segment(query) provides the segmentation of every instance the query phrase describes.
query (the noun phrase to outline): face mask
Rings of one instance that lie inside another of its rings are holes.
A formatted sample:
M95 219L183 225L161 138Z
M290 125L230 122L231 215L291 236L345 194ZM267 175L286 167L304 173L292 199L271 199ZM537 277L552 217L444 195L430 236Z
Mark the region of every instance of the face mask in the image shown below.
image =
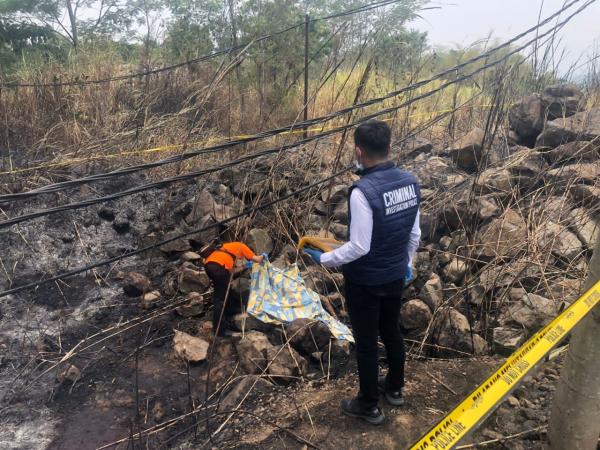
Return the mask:
M361 161L360 155L355 162L355 167L357 172L362 172L365 168Z

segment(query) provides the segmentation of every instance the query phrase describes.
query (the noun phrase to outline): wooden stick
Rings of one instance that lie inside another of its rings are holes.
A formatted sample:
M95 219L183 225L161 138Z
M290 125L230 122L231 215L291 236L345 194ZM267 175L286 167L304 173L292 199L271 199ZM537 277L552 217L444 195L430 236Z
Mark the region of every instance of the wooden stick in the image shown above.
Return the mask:
M547 427L545 426L541 426L539 427L527 430L511 435L500 438L480 442L476 443L463 445L456 447L456 450L468 449L475 448L481 445L485 446L490 444L502 442L520 437L527 434L537 432L545 432Z
M456 392L445 383L441 380L432 374L428 372L427 374L433 379L445 388L450 392L455 395L458 395L457 392Z

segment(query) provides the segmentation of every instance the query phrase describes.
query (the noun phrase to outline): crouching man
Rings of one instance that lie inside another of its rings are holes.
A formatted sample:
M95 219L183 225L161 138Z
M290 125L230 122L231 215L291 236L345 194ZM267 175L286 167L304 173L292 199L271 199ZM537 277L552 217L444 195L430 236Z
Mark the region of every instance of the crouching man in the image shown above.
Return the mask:
M263 263L264 255L257 255L245 244L241 242L230 242L217 246L210 244L206 245L201 249L200 253L204 258L204 264L205 270L213 285L213 314L212 321L214 334L218 336L225 336L228 328L231 328L230 322L230 318L235 312L234 305L230 305L227 300L229 288L234 274L234 270L237 260L242 258L249 262Z
M402 390L404 383L405 349L399 322L402 294L405 278L412 275L412 258L417 249L420 237L419 218L420 190L415 177L410 173L397 168L389 158L391 146L391 131L385 122L371 120L359 126L354 135L360 180L352 185L349 195L349 241L334 251L324 253L310 249L305 250L316 262L328 267L342 266L345 280L345 294L356 346L360 388L357 397L343 400L340 405L344 414L363 419L372 424L381 424L385 417L379 405L379 391L383 392L388 402L396 407L403 404ZM378 335L382 338L386 350L389 369L386 377L379 377L378 356Z

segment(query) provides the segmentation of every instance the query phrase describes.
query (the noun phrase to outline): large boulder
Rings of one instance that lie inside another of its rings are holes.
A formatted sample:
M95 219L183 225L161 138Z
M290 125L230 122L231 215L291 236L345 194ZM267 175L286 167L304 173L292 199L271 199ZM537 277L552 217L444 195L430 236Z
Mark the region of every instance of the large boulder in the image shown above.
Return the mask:
M551 150L544 153L545 158L550 162L555 164L559 163L572 162L597 161L600 157L600 146L597 142L579 141L573 141L561 145Z
M432 273L430 278L423 286L419 294L419 298L433 311L440 307L444 299L443 286L442 282L440 278L436 273Z
M255 253L260 254L266 253L269 254L273 251L273 242L271 237L269 233L266 229L258 228L254 228L249 231L247 239L247 242L249 246Z
M303 376L306 372L308 365L306 360L301 356L289 345L277 346L272 345L265 334L255 331L250 331L241 339L236 344L236 350L238 354L241 367L249 374L261 374L265 372L272 376L274 381L285 383L291 381L291 379Z
M433 146L431 142L425 139L418 137L412 137L404 141L402 145L402 153L404 157L412 158L417 156L422 153L427 154L433 150Z
M513 105L509 110L509 122L510 128L518 135L518 142L527 145L532 145L537 137L543 129L544 121L544 111L541 97L537 94L533 94L521 100Z
M152 284L150 280L145 276L137 272L129 272L124 281L123 290L126 295L130 297L138 297L151 290Z
M522 188L530 188L539 182L548 166L543 154L535 150L523 147L519 147L514 153L512 153L505 166L510 172L512 176L512 184L520 186Z
M526 293L521 289L512 289L510 295L511 303L501 321L503 325L516 325L524 328L531 332L536 331L541 328L555 317L558 313L558 309L557 305L554 301L535 294Z
M160 246L160 250L166 253L170 253L185 252L191 249L191 246L188 239L184 238L180 238L173 241L167 243ZM164 240L168 240L175 237L181 233L178 231L174 231L164 235L162 239Z
M191 362L199 362L206 359L209 346L209 343L202 339L174 329L175 332L173 340L173 344L175 352L181 359Z
M600 162L594 163L584 163L572 164L552 169L548 171L548 176L558 182L568 186L577 183L593 183L600 179Z
M286 335L293 347L304 355L308 355L320 351L329 344L332 335L329 329L325 323L305 318L301 318L293 321L289 324L286 331Z
M595 218L586 208L576 208L570 212L570 226L573 230L579 239L588 249L592 249L594 245L600 237L600 216L596 212Z
M538 245L543 252L550 252L560 258L567 260L572 260L581 254L583 249L581 243L575 234L571 232L565 227L551 221L545 221L537 230L536 236Z
M486 341L478 335L472 332L467 318L457 310L451 307L445 307L440 309L436 315L432 326L434 331L435 341L438 345L447 349L465 353L482 355L488 353L488 346Z
M460 168L466 171L471 172L476 171L482 156L482 146L484 138L484 131L478 128L477 127L456 142L448 150L449 153L454 163Z
M210 214L214 213L216 209L216 203L213 196L209 191L204 189L198 193L195 197L192 202L192 209L190 213L186 216L186 222L191 225L196 223L203 217Z
M548 120L553 120L559 118L572 116L580 110L583 94L577 86L572 84L555 84L545 88L541 97L546 116Z
M546 122L545 128L536 140L536 146L547 146L553 148L565 143L575 141L591 141L597 139L600 134L600 108L595 108L588 111L580 112L568 118L561 118Z
M465 190L450 196L442 202L442 207L439 214L439 220L441 225L446 225L449 231L460 230L465 229L465 227L474 222L482 223L487 221L491 218L497 216L500 212L499 204L497 198L493 195L485 195L474 197L472 200Z
M508 356L514 352L525 340L525 335L523 331L524 330L505 327L495 327L493 330L493 338L494 351L500 354Z
M335 185L331 187L331 191L327 186L321 192L321 200L326 204L335 205L341 202L346 202L348 194L349 189L349 185Z
M542 95L534 94L527 97L514 104L509 110L509 124L512 131L516 133L518 143L531 147L535 142L539 134L543 131L545 120L553 120L558 118L569 117L579 111L583 95L576 86L567 84L560 84L549 86L543 91Z
M424 188L434 188L443 185L446 180L447 175L451 173L451 168L449 163L443 158L436 156L432 156L424 154L420 154L411 164L407 165L407 169L411 171L417 178L421 187Z
M491 222L483 227L477 237L477 241L475 245L475 251L481 259L510 258L515 256L523 249L523 245L527 242L527 224L521 215L513 209L507 209L503 216L492 220Z
M569 188L569 193L578 204L590 208L594 208L600 206L600 186L594 186L582 184L574 184Z
M267 348L266 355L268 363L268 373L272 376L274 381L285 384L306 374L308 367L307 360L298 353L289 345L284 345L280 347L273 347Z
M511 173L507 168L501 167L499 168L492 168L484 170L479 176L476 182L476 188L478 192L484 194L498 192L506 194L510 193L513 185L513 178Z
M250 374L261 374L267 365L266 353L267 349L274 347L270 342L265 334L257 331L251 331L246 333L242 339L236 343L236 350L239 357L240 365L244 371Z
M465 275L468 269L467 264L463 259L453 258L447 265L444 269L444 274L447 280L453 283L457 283L461 282Z
M197 292L201 293L207 290L210 286L210 279L204 270L197 270L187 267L183 267L179 269L178 278L178 287L180 292L184 294L188 294L192 292Z
M423 330L427 328L432 318L432 313L429 307L422 301L418 299L413 299L406 302L402 305L400 314L402 326L406 329L411 330Z
M483 287L484 292L490 292L511 286L515 284L535 284L542 275L539 262L524 258L518 260L509 262L505 264L491 264L482 269L479 275L479 286Z
M207 244L213 241L219 237L219 227L215 219L212 214L207 214L195 223L186 223L182 224L181 231L187 233L192 232L195 230L203 230L194 233L188 237L189 239L200 244Z

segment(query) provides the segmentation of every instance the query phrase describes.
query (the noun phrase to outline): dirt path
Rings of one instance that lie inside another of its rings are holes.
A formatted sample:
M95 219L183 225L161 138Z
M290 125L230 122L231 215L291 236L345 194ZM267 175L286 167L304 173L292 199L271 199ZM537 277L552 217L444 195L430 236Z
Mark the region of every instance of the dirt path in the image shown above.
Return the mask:
M480 360L430 361L425 362L413 361L408 363L405 393L407 404L399 409L383 405L387 420L382 426L374 427L362 421L344 416L340 413L339 403L341 399L355 394L357 379L354 374L329 382L312 382L306 387L299 386L288 396L266 398L252 409L255 413L269 418L324 449L399 449L406 448L441 417L499 365L499 360L488 358ZM258 426L255 419L252 426L248 426L233 434L218 448L302 448L302 444L284 432L279 432L276 427L263 424Z

